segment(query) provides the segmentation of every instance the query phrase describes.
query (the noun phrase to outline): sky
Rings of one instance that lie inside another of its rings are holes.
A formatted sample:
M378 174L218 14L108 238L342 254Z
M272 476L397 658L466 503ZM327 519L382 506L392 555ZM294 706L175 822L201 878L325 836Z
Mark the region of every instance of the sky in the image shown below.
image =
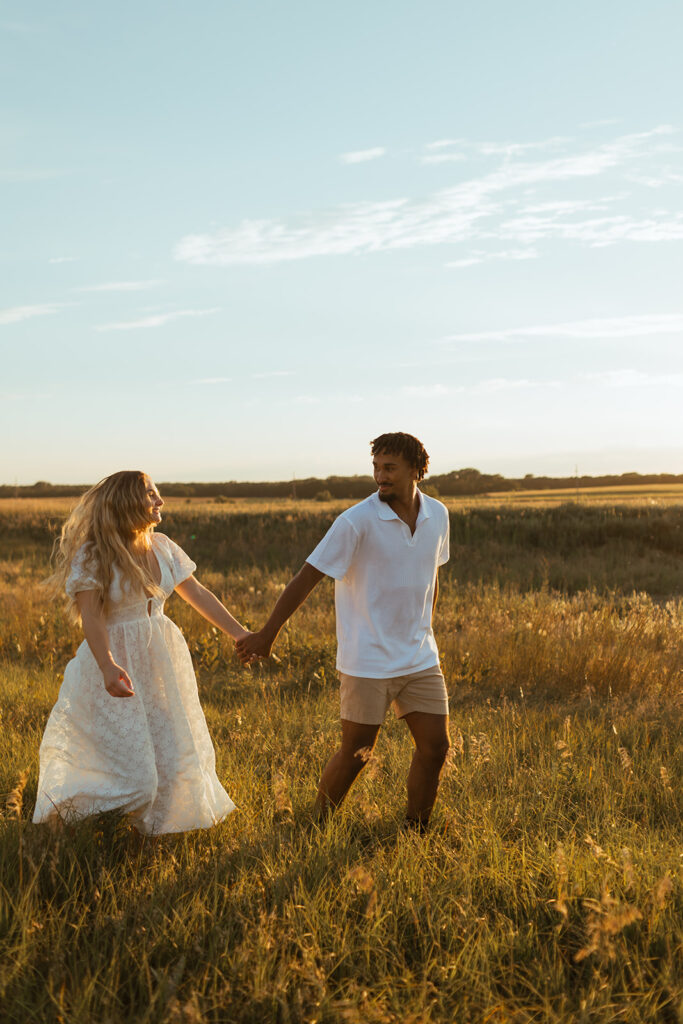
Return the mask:
M674 0L577 0L570 5L534 0L312 2L121 0L116 4L36 0L29 5L0 4L0 483L91 482L119 469L143 469L158 481L257 480L369 472L369 440L384 431L405 430L424 441L435 474L466 467L509 475L683 472L683 259L683 72L680 58L683 6Z

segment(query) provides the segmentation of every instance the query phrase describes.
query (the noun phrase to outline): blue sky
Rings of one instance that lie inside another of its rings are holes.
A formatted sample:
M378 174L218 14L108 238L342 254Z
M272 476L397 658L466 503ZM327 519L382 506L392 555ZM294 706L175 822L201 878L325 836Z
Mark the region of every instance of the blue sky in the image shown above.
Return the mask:
M38 3L0 6L2 195L0 246L0 482L91 481L120 468L144 468L159 480L270 479L368 471L368 441L383 430L408 430L424 440L436 473L464 466L512 474L683 471L683 300L680 286L683 216L682 6L674 2L455 2L240 3Z

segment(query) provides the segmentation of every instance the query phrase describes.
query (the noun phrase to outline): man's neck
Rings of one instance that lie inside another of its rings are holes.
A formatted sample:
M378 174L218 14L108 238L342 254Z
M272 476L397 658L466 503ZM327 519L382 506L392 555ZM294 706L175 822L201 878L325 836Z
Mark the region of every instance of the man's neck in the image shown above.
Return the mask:
M394 498L388 502L389 506L396 514L401 519L413 527L419 512L420 502L419 493L416 485L413 485L412 491L400 496Z

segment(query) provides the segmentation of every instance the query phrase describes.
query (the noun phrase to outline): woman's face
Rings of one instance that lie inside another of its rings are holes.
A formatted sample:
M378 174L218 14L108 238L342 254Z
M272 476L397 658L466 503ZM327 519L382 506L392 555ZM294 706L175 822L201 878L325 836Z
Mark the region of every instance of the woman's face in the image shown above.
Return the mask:
M164 503L154 483L147 477L145 477L145 500L144 505L146 514L150 524L157 524L161 522L161 509Z

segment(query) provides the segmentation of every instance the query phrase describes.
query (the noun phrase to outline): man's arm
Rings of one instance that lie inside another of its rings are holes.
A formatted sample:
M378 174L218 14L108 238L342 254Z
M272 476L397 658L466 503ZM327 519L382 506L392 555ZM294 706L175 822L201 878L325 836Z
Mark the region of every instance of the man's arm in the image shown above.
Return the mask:
M432 617L435 610L439 591L438 576L438 569L437 569L435 577L432 610Z
M250 634L237 642L236 647L237 653L243 663L247 663L254 657L268 657L279 632L284 624L306 599L315 586L326 575L307 562L286 587L280 596L266 624L260 631Z

